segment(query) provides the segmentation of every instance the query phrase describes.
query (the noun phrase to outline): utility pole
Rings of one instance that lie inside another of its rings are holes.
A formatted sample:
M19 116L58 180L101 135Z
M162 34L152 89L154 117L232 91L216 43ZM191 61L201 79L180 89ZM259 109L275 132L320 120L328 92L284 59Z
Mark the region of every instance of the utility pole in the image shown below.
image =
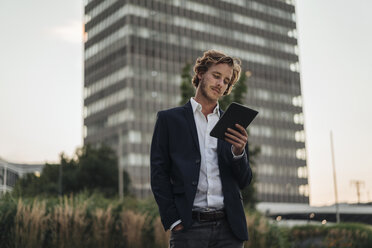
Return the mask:
M336 216L336 222L339 223L340 223L340 219L339 206L338 199L337 184L336 175L335 162L334 153L333 142L333 138L332 131L330 131L330 138L331 146L332 162L333 172L334 186L335 198Z
M117 149L118 167L118 183L119 199L122 200L124 196L123 187L124 183L123 182L123 168L122 157L123 145L122 128L119 128L118 131L118 145Z
M355 185L356 187L357 192L358 204L360 203L360 187L365 185L364 182L365 181L357 180L353 180L349 183L352 185Z

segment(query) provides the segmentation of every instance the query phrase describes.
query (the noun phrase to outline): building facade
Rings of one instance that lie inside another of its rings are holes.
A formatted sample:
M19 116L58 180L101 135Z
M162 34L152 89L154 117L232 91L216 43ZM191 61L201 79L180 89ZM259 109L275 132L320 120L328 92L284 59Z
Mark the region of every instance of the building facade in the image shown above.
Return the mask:
M245 97L245 104L259 111L259 115L250 128L250 144L261 147L261 154L256 160L257 191L259 200L267 202L290 202L309 203L304 124L302 107L295 11L293 0L87 0L85 4L84 93L84 143L99 145L104 143L116 149L120 155L122 167L131 175L132 190L140 197L146 197L151 193L150 188L149 151L157 111L179 105L180 95L181 72L186 63L193 64L196 58L202 56L204 50L214 49L223 51L242 60L242 68L250 77L246 82L249 90Z
M18 164L9 162L4 160L0 158L0 197L7 192L8 192L12 191L18 179L29 173L33 173L37 176L40 176L41 173L44 166L45 165L39 164Z

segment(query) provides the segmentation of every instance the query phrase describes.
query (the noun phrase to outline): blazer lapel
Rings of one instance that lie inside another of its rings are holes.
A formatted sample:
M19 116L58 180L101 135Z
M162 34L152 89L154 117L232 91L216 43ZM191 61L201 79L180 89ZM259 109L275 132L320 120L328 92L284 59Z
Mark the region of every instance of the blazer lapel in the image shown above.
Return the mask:
M219 139L217 139L217 154L221 154L222 144L223 146L223 140ZM224 110L223 112L220 108L219 110L220 114L220 118L221 118L224 112Z
M198 138L196 126L195 121L191 104L190 100L189 102L184 105L184 111L185 117L189 125L192 137L196 146L198 151L200 151L199 143Z

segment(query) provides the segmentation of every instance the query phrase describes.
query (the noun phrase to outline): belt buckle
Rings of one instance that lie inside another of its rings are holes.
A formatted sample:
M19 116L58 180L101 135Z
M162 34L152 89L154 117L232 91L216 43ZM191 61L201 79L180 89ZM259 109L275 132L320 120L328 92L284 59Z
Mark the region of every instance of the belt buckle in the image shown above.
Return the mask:
M205 222L208 220L201 219L201 216L202 212L196 211L196 218L198 222Z

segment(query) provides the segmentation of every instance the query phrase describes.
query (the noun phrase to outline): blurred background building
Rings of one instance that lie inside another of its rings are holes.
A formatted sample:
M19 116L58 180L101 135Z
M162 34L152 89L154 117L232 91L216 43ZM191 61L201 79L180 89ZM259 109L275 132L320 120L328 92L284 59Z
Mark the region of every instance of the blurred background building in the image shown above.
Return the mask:
M132 190L138 197L145 197L151 194L150 188L149 151L156 114L160 110L178 106L180 99L181 70L188 63L193 64L196 58L202 56L203 51L210 49L220 50L241 59L243 69L249 77L247 81L248 91L245 100L246 105L258 110L260 114L250 128L250 143L261 148L261 153L257 161L257 184L258 200L266 202L286 202L309 203L309 192L307 171L304 124L299 67L295 9L294 0L87 0L85 4L84 91L84 144L100 145L104 143L116 149L120 148L121 164L131 176Z
M24 164L12 163L7 161L0 158L0 197L6 193L12 191L18 179L25 175L26 174L30 173L34 173L36 176L40 176L42 170L45 165L43 164Z

